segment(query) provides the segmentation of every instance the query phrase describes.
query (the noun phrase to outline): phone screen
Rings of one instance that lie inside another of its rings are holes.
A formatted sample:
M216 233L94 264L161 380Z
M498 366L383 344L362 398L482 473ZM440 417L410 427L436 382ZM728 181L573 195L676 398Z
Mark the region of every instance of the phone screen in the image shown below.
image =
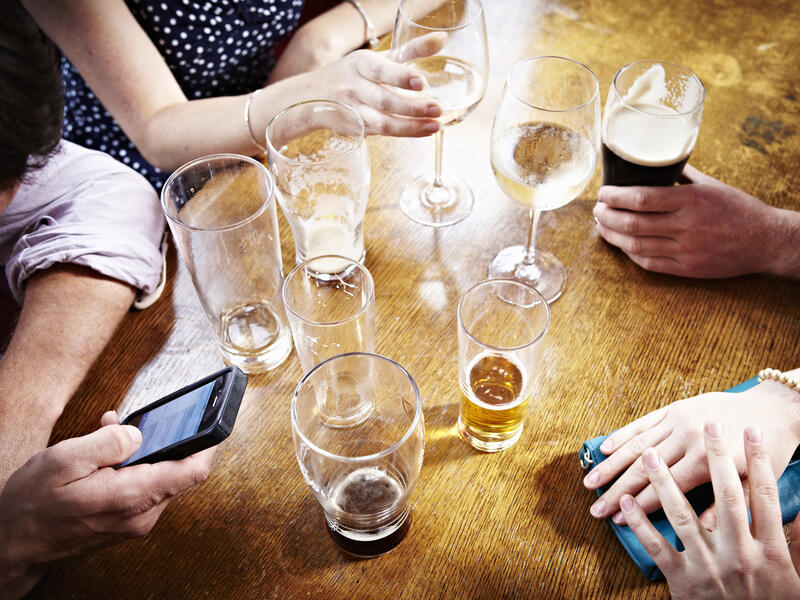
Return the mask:
M128 423L138 427L142 434L142 444L133 455L119 466L125 466L130 463L150 454L196 434L200 425L209 399L217 381L215 380L208 383L149 411Z

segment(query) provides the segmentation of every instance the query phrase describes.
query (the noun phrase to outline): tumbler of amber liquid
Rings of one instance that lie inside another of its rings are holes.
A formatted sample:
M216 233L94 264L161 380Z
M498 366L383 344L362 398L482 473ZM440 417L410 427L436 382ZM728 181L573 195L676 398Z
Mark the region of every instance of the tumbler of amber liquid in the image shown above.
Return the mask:
M458 306L459 383L462 394L458 423L459 432L466 441L476 449L487 452L497 452L508 448L518 441L522 433L525 414L531 402L540 366L539 355L550 320L550 310L543 296L530 285L511 279L489 279L474 286L463 295Z

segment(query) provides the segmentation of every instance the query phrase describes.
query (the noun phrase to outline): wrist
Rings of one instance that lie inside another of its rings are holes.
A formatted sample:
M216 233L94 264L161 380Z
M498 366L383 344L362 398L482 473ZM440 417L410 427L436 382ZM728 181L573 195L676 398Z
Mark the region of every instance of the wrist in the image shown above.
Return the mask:
M767 402L774 407L774 419L778 422L783 422L790 432L792 443L796 446L800 446L800 392L778 381L772 380L766 380L752 388L754 399L758 402ZM799 376L796 371L795 377Z
M362 18L353 5L345 1L319 16L305 23L294 36L300 38L299 42L302 50L306 55L314 57L321 61L323 56L335 60L362 46L364 42L364 26ZM332 30L337 33L331 35Z
M771 242L766 249L767 268L765 269L767 273L781 277L800 279L800 212L772 207L768 207L768 215L767 226L764 230L765 238Z

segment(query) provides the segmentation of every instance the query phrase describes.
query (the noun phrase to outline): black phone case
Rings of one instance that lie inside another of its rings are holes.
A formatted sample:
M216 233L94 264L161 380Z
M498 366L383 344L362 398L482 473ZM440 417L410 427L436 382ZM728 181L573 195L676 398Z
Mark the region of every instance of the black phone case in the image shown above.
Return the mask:
M130 420L196 388L215 380L226 373L230 373L227 382L220 391L223 402L219 409L220 416L212 426L204 431L199 432L193 436L145 456L127 465L131 466L144 463L154 463L166 460L179 460L217 444L226 439L232 431L239 408L247 383L247 375L236 367L231 366L190 384L130 414L122 424L127 424Z

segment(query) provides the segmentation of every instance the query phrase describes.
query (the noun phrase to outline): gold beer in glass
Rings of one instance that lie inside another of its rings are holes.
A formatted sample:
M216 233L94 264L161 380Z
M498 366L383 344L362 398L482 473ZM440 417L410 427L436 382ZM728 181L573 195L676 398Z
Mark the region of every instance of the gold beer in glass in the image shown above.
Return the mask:
M458 306L459 382L462 394L458 424L462 437L476 449L487 452L497 452L512 446L521 436L526 411L531 401L539 365L539 351L550 321L550 310L544 297L530 285L511 279L490 279L475 285L462 296Z

